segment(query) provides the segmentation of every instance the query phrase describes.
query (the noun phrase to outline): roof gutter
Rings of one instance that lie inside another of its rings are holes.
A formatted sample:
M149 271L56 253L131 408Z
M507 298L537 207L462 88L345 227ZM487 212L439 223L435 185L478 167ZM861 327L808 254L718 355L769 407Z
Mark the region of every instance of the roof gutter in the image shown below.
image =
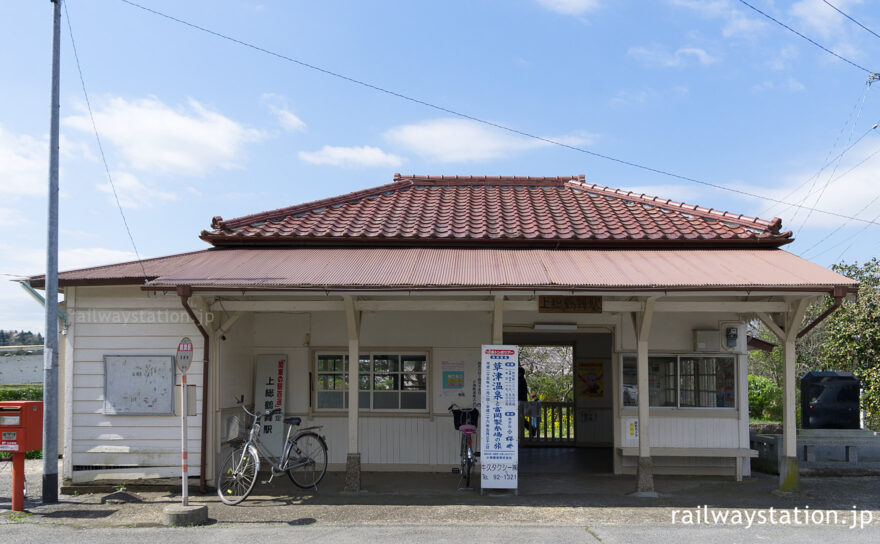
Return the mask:
M844 287L834 287L832 294L834 298L834 303L829 308L801 330L797 335L797 338L801 338L837 309L841 306L843 300L847 293L848 289Z
M204 494L206 491L206 471L207 417L207 413L209 357L209 347L210 343L208 334L189 305L188 300L192 293L192 289L188 286L177 286L177 293L180 297L182 305L185 310L196 326L203 338L204 348L204 356L202 382L203 390L202 394L201 435L200 458L200 480L199 485L200 492Z
M21 287L39 303L44 307L46 303L45 298L31 286L27 280L22 280L18 282ZM68 327L68 317L66 313L60 309L57 310L58 317L61 321L62 325L62 329L66 331Z

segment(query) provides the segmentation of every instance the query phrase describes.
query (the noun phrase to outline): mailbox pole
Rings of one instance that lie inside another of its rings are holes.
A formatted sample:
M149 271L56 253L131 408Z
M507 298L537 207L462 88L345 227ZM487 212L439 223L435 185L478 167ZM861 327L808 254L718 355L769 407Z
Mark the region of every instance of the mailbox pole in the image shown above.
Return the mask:
M54 9L53 24L51 111L50 116L48 215L47 264L45 280L46 292L46 305L44 360L43 462L42 489L42 503L47 504L58 503L58 384L57 355L58 335L57 326L58 314L57 310L58 298L58 204L59 182L59 120L60 100L59 96L60 64L60 34L61 0L52 0Z

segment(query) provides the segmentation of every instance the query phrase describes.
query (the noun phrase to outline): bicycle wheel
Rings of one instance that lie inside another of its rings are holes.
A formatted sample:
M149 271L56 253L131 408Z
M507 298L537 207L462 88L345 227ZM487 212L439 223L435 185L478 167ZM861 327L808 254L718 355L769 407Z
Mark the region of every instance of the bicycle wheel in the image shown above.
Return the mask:
M320 436L314 433L308 432L297 437L291 448L284 466L292 466L287 473L292 482L300 488L311 488L316 487L326 473L328 457L326 444Z
M464 461L463 474L465 481L465 487L470 489L470 484L471 472L473 463L473 459L472 450L470 444L469 444L466 449Z
M217 479L217 491L219 496L224 503L230 505L236 505L243 501L251 492L256 482L260 464L258 452L253 446L239 446L230 453L220 467Z

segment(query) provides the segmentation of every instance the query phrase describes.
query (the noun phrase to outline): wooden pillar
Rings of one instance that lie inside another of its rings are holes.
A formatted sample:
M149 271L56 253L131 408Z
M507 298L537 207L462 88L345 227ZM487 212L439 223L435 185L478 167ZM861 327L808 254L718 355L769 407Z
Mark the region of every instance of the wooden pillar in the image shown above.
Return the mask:
M358 446L359 414L358 408L359 376L359 338L360 316L356 306L356 302L352 296L345 296L344 301L349 349L348 354L348 449L345 482L345 491L352 492L360 492L360 455Z
M639 441L639 453L637 473L637 494L645 496L655 496L653 477L653 465L650 450L650 417L648 345L656 297L649 297L644 300L643 311L638 313L634 317L634 321L637 346L638 417Z
M496 295L494 298L494 305L492 327L492 343L495 345L499 345L503 343L503 317L504 299L503 295Z
M782 341L783 347L783 432L779 465L779 491L794 492L800 489L797 450L796 394L796 341L808 304L809 298L801 298L792 302L790 309L784 316L784 328L780 327L778 323L765 313L758 313L758 316L771 331Z

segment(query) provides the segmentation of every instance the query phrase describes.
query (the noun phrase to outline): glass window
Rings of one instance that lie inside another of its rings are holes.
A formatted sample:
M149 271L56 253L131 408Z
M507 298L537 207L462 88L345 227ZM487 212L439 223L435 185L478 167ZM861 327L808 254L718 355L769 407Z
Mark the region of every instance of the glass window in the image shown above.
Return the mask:
M653 356L649 357L649 406L719 408L735 408L735 358L731 356ZM624 355L622 365L622 400L624 406L638 406L637 366L636 357L632 355Z
M427 359L425 355L375 353L360 356L359 367L359 409L364 410L427 410ZM347 356L342 354L323 354L317 356L316 369L317 409L344 409L348 407Z

